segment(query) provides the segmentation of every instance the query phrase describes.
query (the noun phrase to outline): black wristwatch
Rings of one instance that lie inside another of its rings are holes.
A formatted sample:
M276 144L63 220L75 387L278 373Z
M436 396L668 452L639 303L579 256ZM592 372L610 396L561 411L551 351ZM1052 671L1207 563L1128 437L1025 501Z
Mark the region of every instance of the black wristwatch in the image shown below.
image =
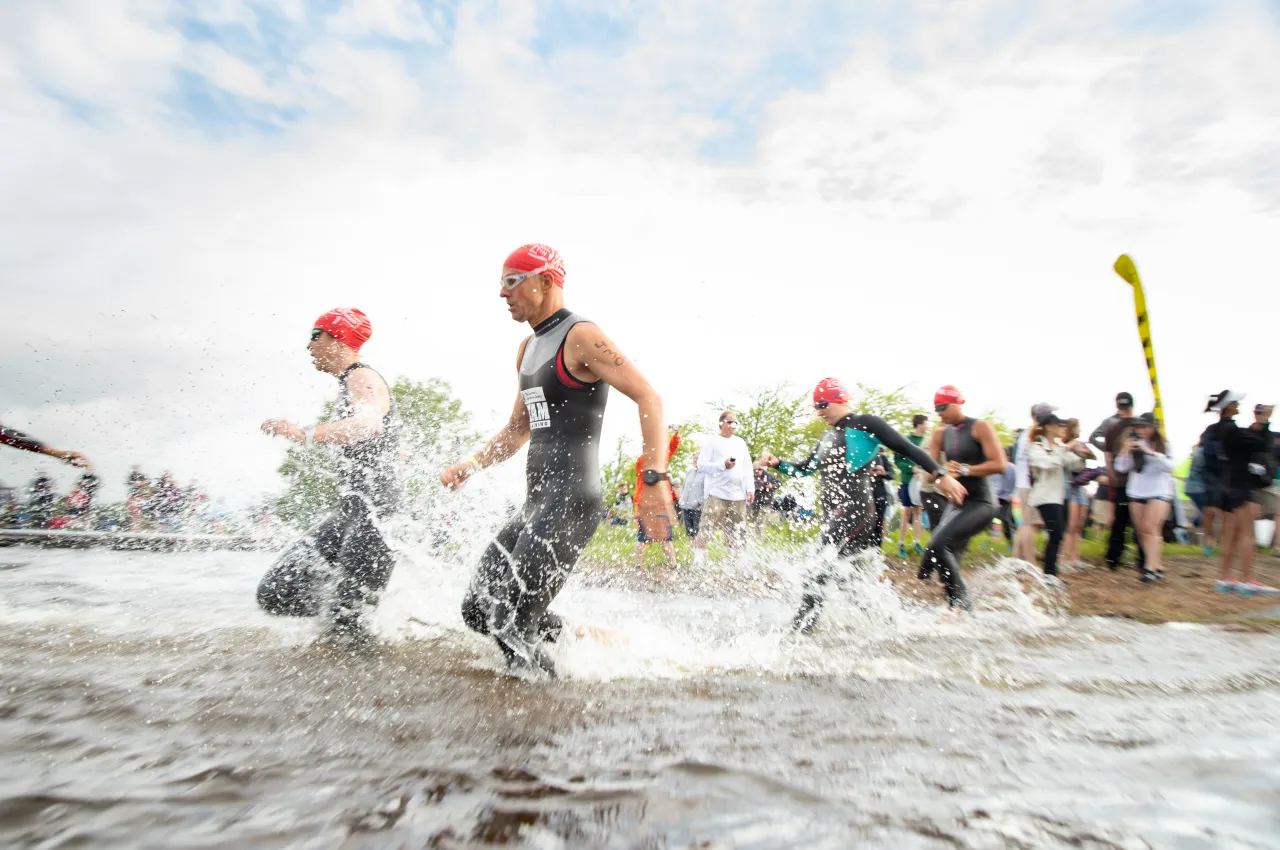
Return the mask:
M662 480L669 480L669 475L665 472L660 472L651 469L643 470L643 481L646 486L653 486Z

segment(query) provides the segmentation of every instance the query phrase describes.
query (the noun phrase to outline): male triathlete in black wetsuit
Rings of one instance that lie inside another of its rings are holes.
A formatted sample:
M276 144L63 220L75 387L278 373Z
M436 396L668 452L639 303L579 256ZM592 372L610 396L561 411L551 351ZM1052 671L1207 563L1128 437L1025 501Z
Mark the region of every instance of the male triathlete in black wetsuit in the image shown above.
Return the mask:
M935 409L942 423L931 437L930 452L935 460L946 454L948 471L968 493L961 505L949 504L938 527L934 529L918 575L921 580L928 580L936 567L945 585L949 605L969 610L971 603L960 573L959 555L964 552L971 538L989 527L998 510L995 495L987 483L986 477L1003 473L1007 461L994 430L987 421L965 417L962 406L965 402L961 393L954 386L943 386L935 395Z
M964 499L960 488L931 457L896 431L882 419L873 415L852 413L848 405L849 393L837 378L827 378L818 384L813 393L815 410L830 427L809 456L798 463L783 462L767 452L760 461L790 476L821 474L819 497L821 512L821 546L835 547L838 557L848 559L879 545L871 466L882 445L908 458L934 476L938 490L949 498ZM797 630L810 631L816 623L824 597L824 587L834 577L825 570L807 580L800 608L792 621Z
M16 430L0 425L0 445L5 445L27 452L42 454L62 460L70 465L81 468L91 468L91 464L86 456L76 451L56 449Z
M603 510L598 453L603 414L610 385L634 400L639 408L645 458L639 513L651 540L669 539L673 510L669 486L653 486L666 478L666 427L660 398L642 375L597 326L564 308L564 265L557 251L534 243L515 250L504 263L500 293L514 320L528 323L534 333L521 344L517 360L519 392L509 422L480 452L442 472L441 482L454 490L479 469L510 458L528 441L530 445L526 468L527 496L523 510L499 531L482 557L462 606L462 618L472 630L494 636L510 667L539 668L554 676L554 667L540 643L557 640L564 624L549 608L599 523Z
M360 620L365 608L375 606L391 575L395 560L377 525L398 509L402 491L399 425L394 404L384 378L358 360L358 350L373 332L368 319L357 309L337 309L318 318L308 346L317 369L336 376L341 391L330 420L307 430L280 419L267 420L261 428L268 434L278 434L299 443L333 446L336 454L339 501L334 512L319 522L282 554L261 581L256 598L267 613L288 616L317 616L330 579L337 577L329 612L335 637L356 646L369 642L369 635Z

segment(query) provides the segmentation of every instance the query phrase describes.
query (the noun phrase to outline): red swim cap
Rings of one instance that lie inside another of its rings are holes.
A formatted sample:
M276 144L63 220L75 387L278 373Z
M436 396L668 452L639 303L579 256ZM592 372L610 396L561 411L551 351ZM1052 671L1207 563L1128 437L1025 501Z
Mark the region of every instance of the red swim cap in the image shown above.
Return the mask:
M549 246L537 243L531 243L520 247L511 253L504 262L504 267L525 272L539 272L547 275L553 284L563 288L566 274L563 261L559 253Z
M369 340L372 334L371 322L363 312L354 308L335 308L320 316L314 323L314 327L320 329L355 351L358 352L362 345Z
M934 397L934 403L935 407L941 405L962 405L966 403L960 390L952 385L945 385L937 390Z
M850 396L847 390L839 379L832 377L824 379L818 383L813 392L813 400L815 404L820 402L833 403L843 403L849 400Z

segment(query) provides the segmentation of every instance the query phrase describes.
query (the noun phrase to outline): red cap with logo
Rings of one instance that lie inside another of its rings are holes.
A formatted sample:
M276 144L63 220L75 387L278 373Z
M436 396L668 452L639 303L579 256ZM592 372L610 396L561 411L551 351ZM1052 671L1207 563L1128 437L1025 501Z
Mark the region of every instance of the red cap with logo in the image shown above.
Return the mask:
M945 385L938 389L934 397L934 403L935 407L943 405L962 405L966 403L960 390L952 385Z
M813 392L813 400L815 404L824 402L830 404L847 402L850 398L849 392L838 378L830 377L822 380L818 383Z
M355 308L336 308L321 315L314 323L314 327L323 331L358 353L362 345L369 340L372 334L371 322L363 312Z
M563 288L566 274L564 263L558 252L545 244L532 243L520 247L511 253L504 262L503 267L519 271L545 274L554 284Z

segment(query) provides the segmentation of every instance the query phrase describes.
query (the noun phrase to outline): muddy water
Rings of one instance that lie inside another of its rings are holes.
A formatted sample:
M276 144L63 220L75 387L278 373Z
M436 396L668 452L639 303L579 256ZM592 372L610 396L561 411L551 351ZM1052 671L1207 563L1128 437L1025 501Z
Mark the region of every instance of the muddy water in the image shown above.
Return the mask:
M1026 591L1009 564L973 581L985 603L968 622L941 624L936 609L913 605L872 580L850 588L819 635L797 640L783 631L805 563L777 563L771 582L718 580L715 591L641 591L575 578L557 607L571 618L609 625L621 635L613 645L574 638L557 647L560 682L527 681L502 675L494 648L464 631L456 609L468 569L422 557L399 569L376 623L388 645L357 658L317 645L313 624L272 620L254 610L253 591L269 553L148 554L7 549L0 554L0 846L12 847L951 847L1280 847L1280 639L1202 627L1152 626L1062 617L1053 595Z

